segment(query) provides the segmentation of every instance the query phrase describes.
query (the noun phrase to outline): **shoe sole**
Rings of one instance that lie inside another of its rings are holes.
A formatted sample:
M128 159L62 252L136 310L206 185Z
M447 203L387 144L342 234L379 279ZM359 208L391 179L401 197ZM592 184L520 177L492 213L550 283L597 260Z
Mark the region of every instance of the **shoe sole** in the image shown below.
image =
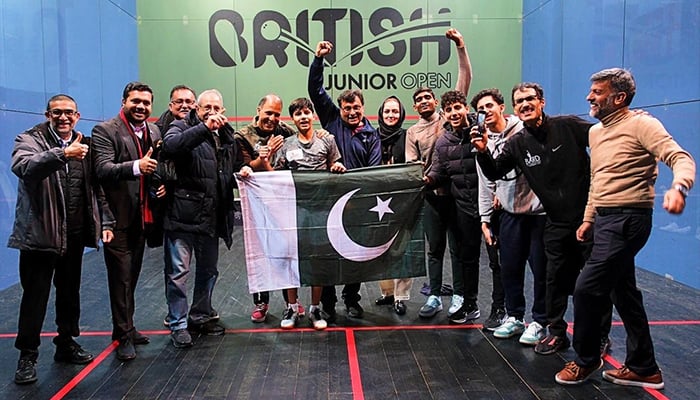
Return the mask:
M538 350L535 346L534 352L541 355L549 355L554 354L560 351L566 350L571 346L569 345L565 346L558 346L549 350L544 351L542 350Z
M193 345L193 343L192 342L186 343L179 343L173 340L172 339L172 343L174 347L179 349L192 347Z
M117 359L123 361L130 361L135 359L136 357L136 355L124 356L116 355Z
M539 343L542 338L536 338L533 340L525 339L525 341L522 337L519 339L519 343L520 343L527 346L536 346L538 342Z
M503 334L497 333L495 330L493 336L500 339L506 339L511 338L517 335L521 335L524 331L524 328L523 330L510 332L506 334Z
M430 318L434 317L437 313L443 310L443 307L441 306L437 308L431 313L425 313L421 311L419 311L419 317L424 318Z
M38 378L39 377L35 377L25 380L21 380L15 379L14 382L19 385L25 385L37 382Z
M600 360L600 363L598 367L590 372L586 377L580 380L576 381L572 381L560 380L559 375L559 373L555 374L555 381L560 384L563 385L579 385L583 383L589 379L594 373L600 369L601 369L604 364L603 360Z
M480 313L478 311L475 315L471 316L466 316L465 318L461 319L453 320L455 319L449 319L450 323L455 324L464 324L470 321L474 321L480 317Z
M57 362L73 364L78 365L88 364L94 360L94 356L88 359L84 360L74 360L69 358L65 358L59 357L54 356L54 361Z
M662 382L657 384L653 383L634 381L626 380L615 378L606 374L607 371L602 371L602 378L614 384L625 386L629 386L645 388L659 390L664 388L664 383Z

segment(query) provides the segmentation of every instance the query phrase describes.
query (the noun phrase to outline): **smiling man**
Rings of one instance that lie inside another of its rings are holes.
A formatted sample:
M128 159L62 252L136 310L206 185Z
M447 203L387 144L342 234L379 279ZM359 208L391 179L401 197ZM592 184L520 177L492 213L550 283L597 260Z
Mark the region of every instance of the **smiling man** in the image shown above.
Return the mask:
M553 354L570 346L570 342L566 335L567 323L564 318L568 303L568 296L572 294L575 281L590 251L590 241L578 242L576 236L576 229L581 225L590 182L590 161L587 150L588 142L588 133L591 123L578 117L570 115L550 117L544 113L545 100L543 89L539 84L526 82L515 85L512 91L513 109L525 126L523 130L505 143L502 150L495 159L487 146L487 134L471 139L479 153L477 159L486 177L493 180L499 179L517 167L525 177L530 186L544 206L547 216L544 232L544 243L547 260L545 305L547 315L548 333L535 347L535 353L546 355ZM611 308L608 302L608 311L601 320L600 352L606 352L609 346L608 335L610 327Z
M348 90L341 92L335 105L323 86L324 57L332 51L333 45L327 41L322 41L317 44L314 59L309 69L308 84L308 93L315 107L323 128L334 135L344 166L348 169L380 165L382 157L381 152L381 143L379 135L364 116L364 98L362 92L358 90ZM359 291L362 283L358 282L345 285L342 294L348 316L360 319L363 315L363 309L359 303L360 298ZM334 320L336 298L335 289L331 287L325 287L322 299L323 309L329 316L330 320Z
M56 349L54 361L75 364L85 364L93 361L93 355L83 349L73 338L80 335L80 292L82 261L85 246L96 248L100 237L106 243L112 239L113 219L95 182L89 152L89 140L73 129L80 118L76 102L69 95L59 94L49 99L45 115L47 120L22 133L16 137L12 155L12 171L19 178L15 222L7 246L19 249L19 274L22 293L15 347L21 352L14 381L19 384L28 384L37 381L36 367L41 330L45 318L52 282L55 287L55 319L58 335L53 338Z
M513 171L500 179L493 181L485 177L479 167L479 208L482 224L482 230L489 249L494 248L493 226L498 227L498 234L501 270L498 278L494 272L493 280L503 282L506 309L508 318L499 324L497 316L483 323L485 328L494 332L495 337L503 339L518 335L520 343L527 345L536 345L543 336L544 328L547 324L545 308L546 258L544 253L543 234L546 219L543 206L529 186L525 177ZM506 142L522 129L523 125L516 115L504 116L505 105L503 96L498 89L483 89L470 101L473 108L486 114L485 122L488 139L488 148L496 156L501 152ZM524 292L524 284L526 263L530 266L533 276L533 285L532 320L526 331L524 321L526 306Z
M154 221L149 196L150 178L157 168L157 161L151 157L154 145L161 137L158 127L146 122L152 111L153 93L149 86L140 82L131 82L123 89L122 106L119 115L94 127L92 132L94 149L95 172L104 190L107 203L116 220L113 240L103 248L107 271L113 327L112 340L118 340L117 358L121 360L133 360L136 356L134 344L148 344L150 339L136 330L133 319L135 307L134 295L142 264L147 232L152 229ZM155 196L162 198L165 194L164 187L160 185Z
M250 166L255 171L270 171L274 168L271 163L277 152L282 146L285 138L295 136L295 130L280 120L283 104L282 100L278 95L269 93L260 100L256 109L256 114L252 122L235 133L237 145L241 150L244 163ZM254 308L251 314L251 321L261 323L266 320L269 307L269 292L253 293ZM300 317L304 315L303 305L299 312Z
M480 311L477 305L480 249L481 245L481 230L478 207L478 178L475 159L476 151L469 139L469 127L474 121L473 115L469 115L469 107L465 94L454 89L443 94L441 98L441 104L446 122L435 144L432 166L426 173L424 179L429 189L448 186L455 211L454 218L448 222L448 229L454 238L457 259L452 264L454 295L462 298L464 302L447 317L451 323L462 324L480 317Z
M556 382L567 385L582 383L604 365L595 343L600 331L598 322L612 298L627 333L625 362L621 368L603 372L603 378L615 384L661 389L665 386L657 364L641 291L636 287L635 268L635 256L644 246L650 235L655 195L654 186L658 173L657 162L662 161L673 170L673 180L663 199L663 208L672 214L680 214L684 209L688 192L695 182L695 163L690 154L679 146L658 120L650 116L629 111L629 106L636 92L636 84L630 72L619 67L600 71L592 75L590 91L586 99L590 104L590 115L601 122L591 128L590 135L592 181L583 223L577 231L578 240L586 240L593 234L595 238L591 254L577 280L574 295L574 348L578 356L555 375Z

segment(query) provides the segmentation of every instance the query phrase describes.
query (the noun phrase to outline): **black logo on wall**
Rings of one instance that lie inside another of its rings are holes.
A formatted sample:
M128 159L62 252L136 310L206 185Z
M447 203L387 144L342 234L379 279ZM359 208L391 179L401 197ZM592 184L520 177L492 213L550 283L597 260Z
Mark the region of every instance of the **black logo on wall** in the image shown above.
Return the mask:
M332 66L349 58L351 67L357 65L367 58L376 65L382 67L394 67L408 58L411 66L421 61L427 48L426 44L435 43L438 51L437 65L442 65L449 60L451 53L451 42L443 33L450 25L450 21L423 22L423 9L414 9L407 21L398 10L390 7L377 8L366 20L357 10L342 8L325 8L316 10L309 19L309 10L303 10L296 16L294 33L287 17L275 10L262 10L253 17L252 31L245 24L243 17L237 11L225 9L214 12L209 20L209 41L210 57L215 64L223 68L234 67L248 60L251 51L255 69L269 62L275 62L280 69L288 64L291 51L300 65L308 67L313 57L317 41L309 42L309 27L313 24L321 24L324 39L336 44L340 29L338 22L347 19L349 23L349 32L340 31L341 38L349 37L349 53L339 55L335 50L324 58L327 65ZM361 89L396 89L398 85L407 89L420 86L443 87L452 86L450 73L445 74L436 72L418 73L409 72L399 76L392 73L333 74L329 76L328 87L340 90L355 87ZM222 44L218 36L231 35L235 38L237 51L227 50ZM440 34L425 34L430 28L442 28ZM437 14L446 14L451 11L447 8L441 8ZM398 35L415 35L407 39L397 39ZM366 37L364 26L365 22L371 37ZM391 50L387 52L386 42L390 44Z

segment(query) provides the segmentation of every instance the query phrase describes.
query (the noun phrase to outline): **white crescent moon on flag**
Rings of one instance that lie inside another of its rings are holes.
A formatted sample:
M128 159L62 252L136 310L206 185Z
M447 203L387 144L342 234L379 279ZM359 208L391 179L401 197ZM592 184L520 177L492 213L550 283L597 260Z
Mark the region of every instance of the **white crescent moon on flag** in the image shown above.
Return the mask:
M344 195L335 203L330 212L327 219L327 233L332 247L344 258L352 261L359 262L369 261L378 257L385 253L391 247L398 234L398 230L389 241L381 245L374 247L369 247L363 246L353 241L347 234L343 225L343 213L345 206L354 193L360 190L359 188L349 192Z

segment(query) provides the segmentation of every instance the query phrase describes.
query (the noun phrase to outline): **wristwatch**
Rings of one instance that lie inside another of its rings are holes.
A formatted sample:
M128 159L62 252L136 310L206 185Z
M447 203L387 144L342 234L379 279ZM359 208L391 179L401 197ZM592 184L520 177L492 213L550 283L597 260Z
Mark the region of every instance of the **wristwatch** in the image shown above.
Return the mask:
M677 190L682 194L684 198L688 196L689 192L689 189L683 185L681 184L675 184L673 187L673 189Z

